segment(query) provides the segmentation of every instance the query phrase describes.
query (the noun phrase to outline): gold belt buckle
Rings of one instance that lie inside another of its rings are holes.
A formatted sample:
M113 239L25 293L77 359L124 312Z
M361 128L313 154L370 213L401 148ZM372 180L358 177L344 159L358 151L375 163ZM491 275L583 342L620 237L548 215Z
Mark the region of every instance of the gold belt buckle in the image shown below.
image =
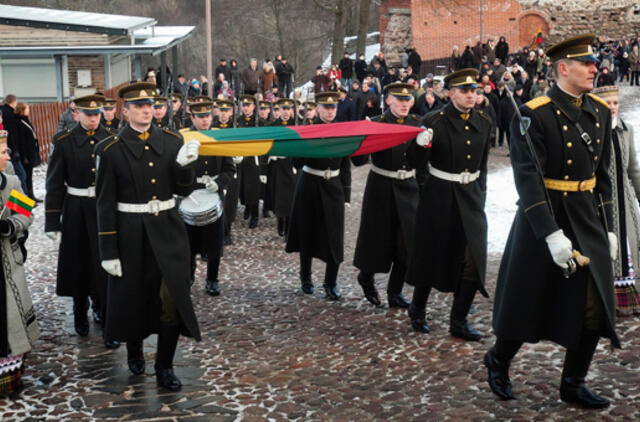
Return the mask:
M581 191L586 191L587 189L587 187L588 181L584 180L582 181L580 181L578 185L578 190Z

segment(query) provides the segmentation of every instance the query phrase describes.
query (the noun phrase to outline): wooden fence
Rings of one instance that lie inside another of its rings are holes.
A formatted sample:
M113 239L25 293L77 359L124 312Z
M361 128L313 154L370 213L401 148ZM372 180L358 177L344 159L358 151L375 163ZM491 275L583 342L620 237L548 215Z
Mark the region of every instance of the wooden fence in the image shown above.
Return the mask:
M61 115L68 107L68 102L54 102L52 103L35 103L29 105L30 113L30 120L34 126L39 144L39 151L42 162L45 164L48 160L52 136L58 131L58 125ZM117 93L118 89L127 83L109 89L104 92L105 96L109 98L118 98L118 103L116 107L116 114L119 118L122 100L117 97Z

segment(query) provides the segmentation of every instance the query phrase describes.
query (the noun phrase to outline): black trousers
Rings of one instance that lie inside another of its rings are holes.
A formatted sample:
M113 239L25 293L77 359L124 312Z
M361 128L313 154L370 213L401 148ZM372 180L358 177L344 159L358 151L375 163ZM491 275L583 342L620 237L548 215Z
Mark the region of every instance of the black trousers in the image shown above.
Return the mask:
M198 253L202 254L207 253L207 280L212 281L218 281L219 267L223 249L223 238L224 232L223 219L219 219L211 224L203 226L196 226L186 225L187 231L189 237L191 253L191 278L193 279L195 275L196 263L195 257Z
M640 86L640 72L638 71L632 71L631 74L631 78L630 85L633 86L635 82L636 87L637 86Z
M334 287L337 283L337 276L340 264L333 261L329 261L326 263L324 283L325 285ZM300 252L300 276L302 281L311 281L311 274L312 256Z

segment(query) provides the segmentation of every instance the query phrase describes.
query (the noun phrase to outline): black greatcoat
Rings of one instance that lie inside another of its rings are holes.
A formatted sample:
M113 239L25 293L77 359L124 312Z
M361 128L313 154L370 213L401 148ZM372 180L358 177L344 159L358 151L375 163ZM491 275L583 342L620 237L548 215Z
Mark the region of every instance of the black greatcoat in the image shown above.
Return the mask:
M305 165L317 170L340 170L340 175L326 180L322 177L317 176L301 171L295 190L290 220L286 248L286 252L300 252L322 260L326 262L332 261L338 263L343 262L344 248L344 212L345 202L350 202L351 180L350 162L348 157L341 158L297 158L292 161L298 169ZM316 119L315 124L322 124L321 119Z
M117 117L115 117L110 121L106 121L104 117L105 116L101 116L101 120L100 121L101 125L112 131L117 131L119 127L120 121Z
M182 138L179 134L150 126L148 139L142 142L137 133L127 124L116 137L104 140L96 147L98 174L96 179L100 260L121 259L123 277L109 276L108 307L105 331L105 339L125 341L138 340L158 331L160 323L161 302L159 296L160 282L165 281L183 325L182 332L200 341L200 333L190 296L190 262L189 243L185 226L176 207L154 214L117 212L117 202L140 204L156 199L162 201L170 199L175 195L186 196L193 190L195 175L193 164L182 168L176 162L177 153L183 144ZM157 279L150 280L147 273L154 268L160 268Z
M230 227L235 220L237 212L237 207L239 198L240 186L238 176L238 174L234 169L233 177L229 181L224 192L223 213L225 225ZM222 123L215 117L212 123L212 128L225 129L233 127L233 123L230 121L226 123Z
M368 176L363 199L361 218L354 258L354 266L369 273L385 273L389 271L393 262L399 259L404 263L408 258L414 234L414 221L418 206L419 190L416 178L402 180L389 178L370 171ZM407 162L407 152L411 141L409 141L395 147L371 154L371 162L377 167L391 171L405 170L410 172L413 167ZM398 119L388 109L383 115L374 117L372 121L413 126L419 126L420 122L418 116L411 114L403 119ZM368 162L369 155L352 157L352 162L357 166ZM399 231L402 235L404 250L398 252L397 237Z
M289 157L268 156L268 169L269 175L268 182L270 181L272 188L272 198L273 210L277 217L282 218L290 217L292 204L298 176L298 172L293 163L293 159ZM284 121L278 118L270 125L275 126L285 126L289 124L289 121Z
M491 119L473 108L467 121L463 120L451 101L444 108L426 115L422 122L423 126L433 129L434 135L431 149L426 149L412 142L407 157L410 164L419 169L427 162L436 169L450 173L475 172L480 170L480 177L474 182L463 184L442 180L429 174L421 191L415 225L415 236L407 273L407 282L416 285L420 282L444 292L456 292L463 267L465 251L467 246L478 271L479 291L485 296L489 296L484 288L487 250L487 224L485 212L487 167Z
M63 234L59 249L56 293L60 296L84 296L96 294L106 299L107 273L101 268L99 257L95 198L81 197L67 194L66 186L85 189L89 187L95 187L95 162L94 149L96 144L112 134L100 125L93 135L88 135L79 123L73 129L57 133L52 139L53 149L49 161L46 180L45 213L45 231L59 231Z
M259 203L261 188L261 183L259 179L261 172L261 168L258 156L246 156L242 161L238 167L239 181L239 194L240 202L246 206L253 206ZM255 127L255 113L251 117L242 116L238 121L238 127Z
M540 179L536 172L526 144L515 118L512 123L510 152L516 187L520 198L516 214L504 252L498 277L494 306L493 325L496 334L504 338L532 342L550 340L568 348L577 348L583 324L588 279L590 275L595 283L607 317L605 335L619 348L619 342L614 329L615 310L612 266L607 235L599 215L600 194L609 205L605 206L608 226L612 228L611 183L607 173L611 151L611 120L609 108L594 97L585 95L580 109L570 103L560 89L555 86L548 91L548 97L538 97L521 107L522 116L531 120L529 132L545 177L562 180L586 180L596 176L597 182L594 191L574 192L549 191L555 219L551 215ZM591 260L590 264L566 280L563 276L561 270L553 261L544 237L561 228L576 249ZM582 140L576 122L591 136L594 151L590 152Z

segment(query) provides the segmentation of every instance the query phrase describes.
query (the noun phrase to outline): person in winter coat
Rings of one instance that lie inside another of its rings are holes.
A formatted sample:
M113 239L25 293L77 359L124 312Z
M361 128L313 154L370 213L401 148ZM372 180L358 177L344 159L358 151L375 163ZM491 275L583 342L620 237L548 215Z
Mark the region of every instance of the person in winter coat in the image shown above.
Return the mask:
M450 59L449 66L449 70L450 72L458 70L462 68L461 65L461 59L462 61L461 55L459 51L459 47L456 45L454 45Z
M634 45L633 49L629 57L630 68L631 72L631 80L630 85L633 86L633 85L640 86L640 56L639 45Z
M601 72L597 77L596 87L601 87L615 85L615 77L616 76L611 73L609 68L605 66L601 68Z
M490 136L490 143L492 147L495 147L495 143L497 124L497 116L494 109L489 100L484 94L484 89L478 89L477 94L475 108L477 110L485 115L490 117L492 122Z
M236 59L232 59L230 62L230 70L229 68L230 75L230 79L231 89L236 95L240 95L241 91L241 76Z
M27 190L24 194L39 202L41 200L36 199L33 189L33 169L40 164L39 147L35 129L29 118L29 105L25 103L18 103L15 112L18 130L17 135L17 146L19 150L26 176L26 184Z
M506 41L506 38L503 36L501 36L496 46L496 54L495 52L496 58L500 59L502 63L506 63L509 53L509 45Z
M413 71L413 72L418 79L422 73L421 72L422 59L418 52L417 52L415 48L412 48L409 54L408 60L408 64L409 66Z
M474 66L474 57L470 46L466 45L464 52L462 53L460 65L461 68L470 68Z
M367 74L368 66L365 60L365 57L363 53L354 64L354 69L356 76L359 81L363 81Z
M260 75L260 88L263 93L271 92L273 87L278 87L278 79L275 73L274 67L271 62L267 62L263 65L263 69Z
M250 58L250 63L248 67L242 71L241 77L242 83L244 87L244 93L248 95L253 95L257 93L258 89L259 77L260 79L259 71L257 67L257 60L254 58Z
M341 81L343 86L350 90L351 88L353 72L353 62L350 58L349 53L345 51L344 56L340 61L338 66L341 72Z
M24 358L40 335L38 324L28 288L24 267L26 252L19 244L32 222L32 217L6 208L0 216L0 262L2 263L0 271L0 366L0 395L19 393L23 387L22 376L24 369ZM10 170L11 165L7 142L7 131L0 129L0 200L5 204L15 189L22 195L21 182Z

